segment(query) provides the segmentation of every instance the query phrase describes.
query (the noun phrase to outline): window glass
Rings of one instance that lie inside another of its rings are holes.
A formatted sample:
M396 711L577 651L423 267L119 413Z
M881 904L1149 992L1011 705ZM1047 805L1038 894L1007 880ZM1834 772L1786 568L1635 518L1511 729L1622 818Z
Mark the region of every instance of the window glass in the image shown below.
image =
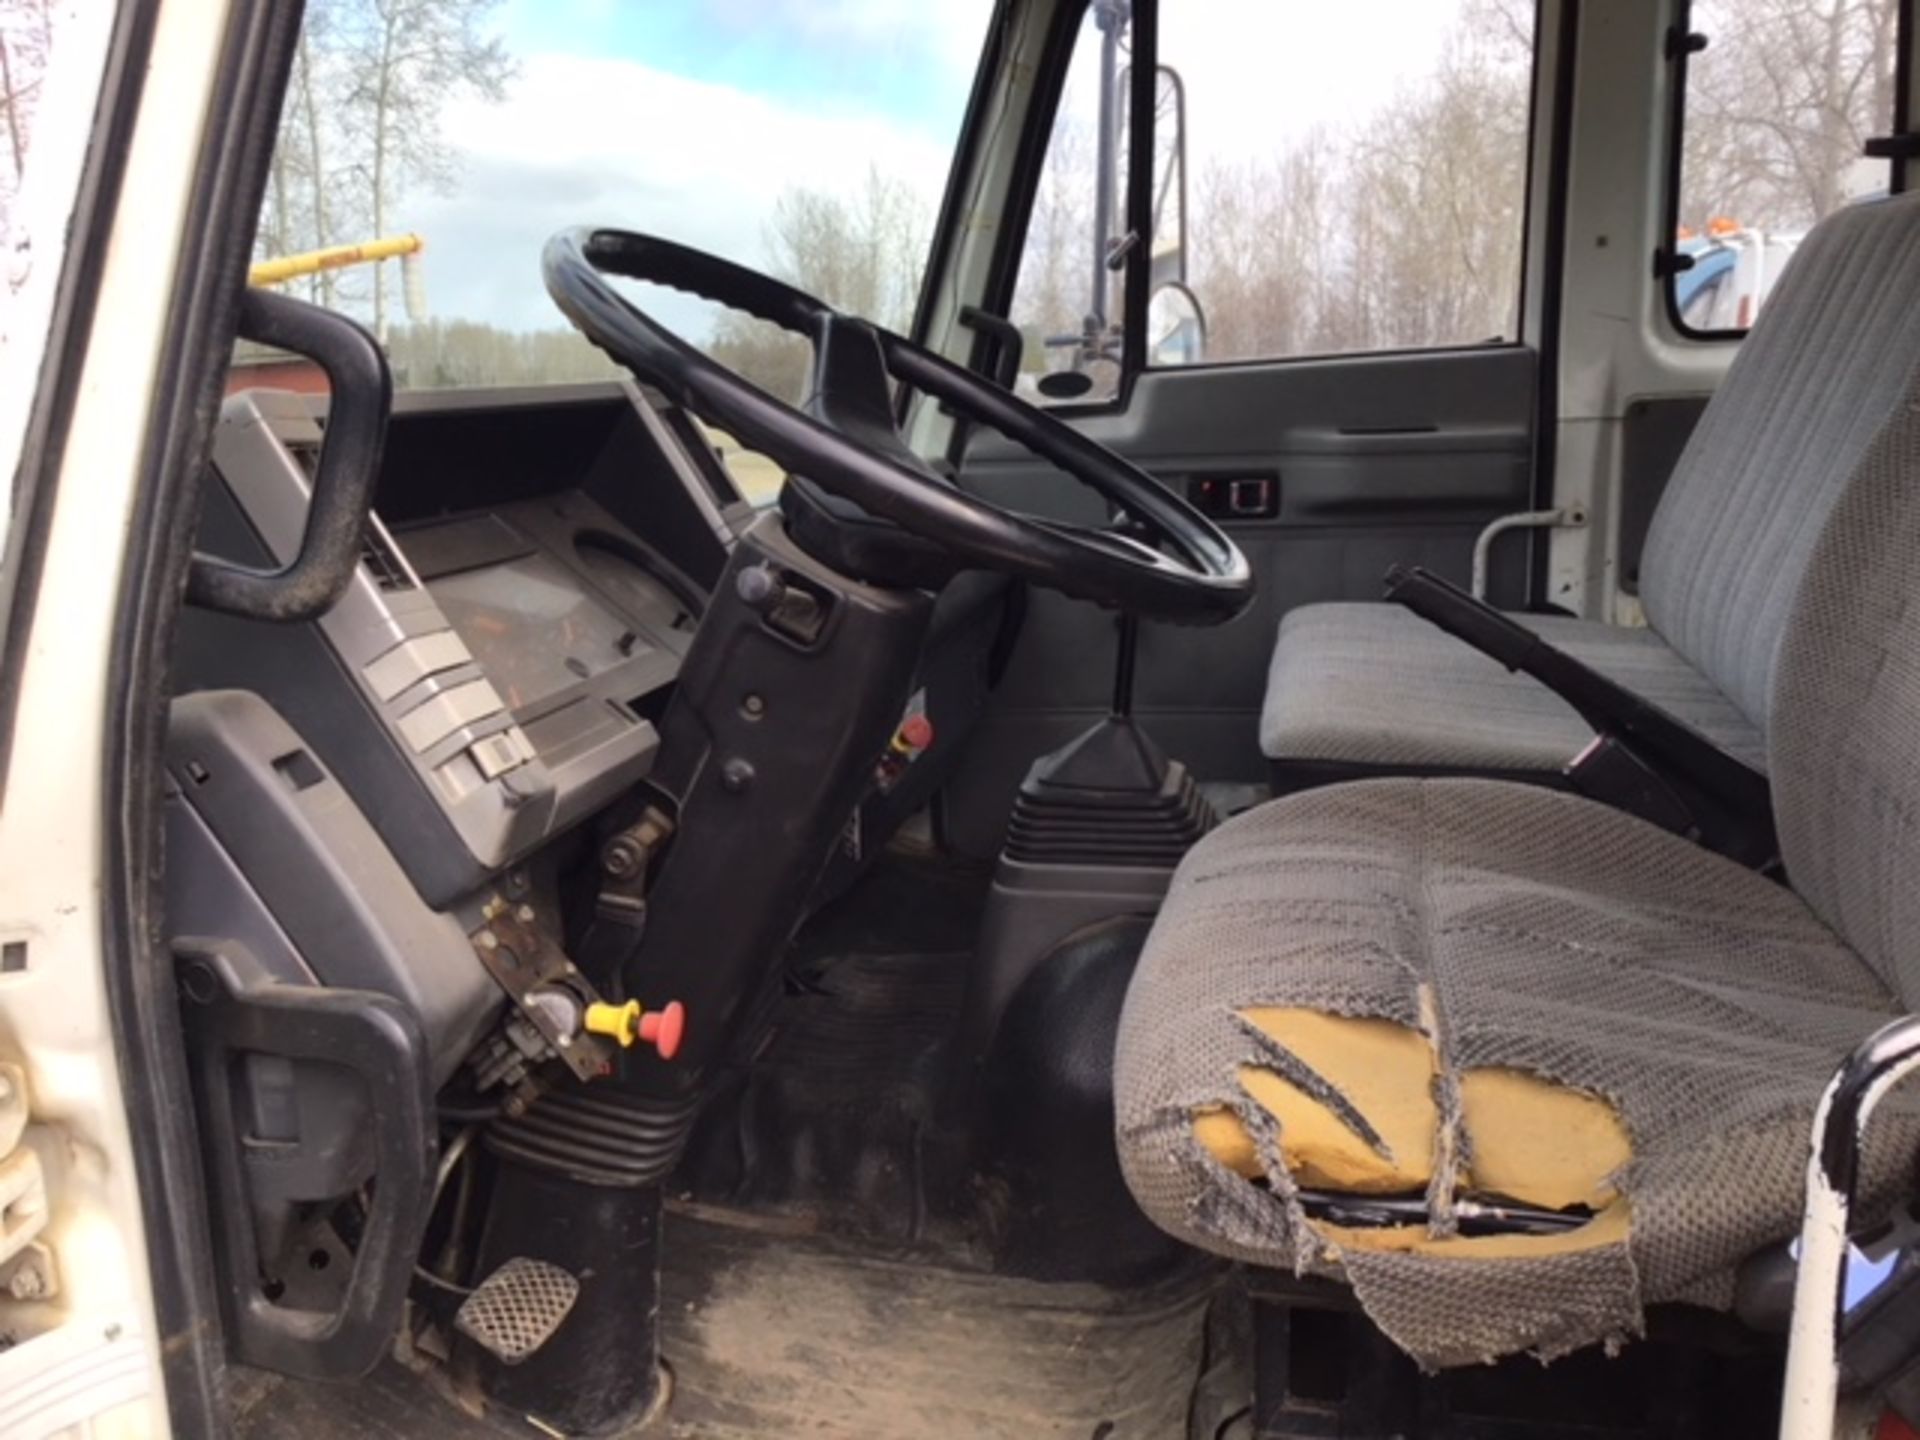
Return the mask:
M0 146L0 232L10 231L41 104L47 69L55 48L57 26L63 18L49 0L32 3L13 0L0 6L0 128L4 128L4 146Z
M1127 148L1124 119L1132 36L1125 0L1090 0L1064 82L1032 208L1010 316L1024 336L1023 356L1015 391L1027 398L1088 401L1108 398L1117 391L1124 333L1124 268L1109 263L1114 237L1125 229Z
M1149 364L1164 365L1499 342L1517 335L1525 207L1534 26L1533 0L1361 0L1334 7L1308 0L1162 0L1156 94L1152 302L1145 320ZM1060 259L1089 255L1089 166L1078 184L1043 186L1020 281L1026 327ZM1092 149L1071 118L1056 128L1050 174ZM1083 269L1065 271L1084 290Z
M401 388L558 382L613 376L615 367L571 330L545 293L539 263L545 239L564 227L595 223L659 234L776 274L838 306L896 328L907 326L993 0L819 0L801 5L745 0L649 0L645 5L582 0L309 0L257 239L258 261L295 257L274 284L365 321L385 344ZM635 291L655 316L778 394L797 399L807 357L803 342L674 291ZM318 384L281 360L241 353L235 383ZM403 253L314 270L312 252L388 239Z
M1674 308L1684 327L1697 332L1743 331L1751 325L1793 251L1816 220L1850 202L1888 190L1888 162L1863 158L1864 141L1891 129L1898 0L1693 0L1688 24L1706 43L1686 61L1680 184L1677 200L1678 250L1692 263L1672 276Z
M4 282L0 286L0 463L0 473L12 477L20 470L31 417L45 381L60 278L77 241L76 220L89 159L92 124L102 99L102 82L116 18L113 5L53 4L50 0L0 0L0 183L0 253L5 255ZM14 508L32 488L23 483L9 486L8 498L0 503L0 545L4 545Z

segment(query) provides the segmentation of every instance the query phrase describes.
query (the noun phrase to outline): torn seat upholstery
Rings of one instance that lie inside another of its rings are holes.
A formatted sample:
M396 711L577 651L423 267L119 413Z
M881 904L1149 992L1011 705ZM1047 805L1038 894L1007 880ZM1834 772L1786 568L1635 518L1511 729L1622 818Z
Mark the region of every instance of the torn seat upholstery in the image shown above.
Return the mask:
M1776 646L1815 539L1875 435L1909 395L1920 339L1920 194L1845 208L1816 227L1798 250L1697 427L1664 492L1648 533L1640 593L1649 626L1630 629L1570 618L1519 617L1555 645L1676 715L1743 760L1761 763ZM1531 677L1515 675L1397 605L1343 603L1301 607L1283 620L1268 679L1259 739L1282 791L1358 772L1551 774L1573 759L1592 732L1571 708Z
M1305 791L1248 812L1211 833L1184 860L1144 950L1121 1019L1115 1070L1118 1148L1126 1181L1150 1218L1195 1245L1251 1263L1342 1278L1382 1329L1425 1365L1445 1367L1528 1350L1547 1356L1635 1334L1650 1303L1730 1305L1737 1264L1796 1230L1812 1112L1838 1059L1885 1019L1920 1006L1920 567L1920 415L1912 395L1880 425L1815 544L1780 648L1766 743L1790 889L1627 815L1560 791L1490 779L1387 778ZM1869 1210L1912 1184L1920 1102L1896 1092L1880 1113L1864 1169ZM1505 1201L1563 1213L1568 1226L1546 1236L1475 1233L1471 1208ZM1354 1225L1302 1199L1329 1195L1423 1200L1414 1223Z

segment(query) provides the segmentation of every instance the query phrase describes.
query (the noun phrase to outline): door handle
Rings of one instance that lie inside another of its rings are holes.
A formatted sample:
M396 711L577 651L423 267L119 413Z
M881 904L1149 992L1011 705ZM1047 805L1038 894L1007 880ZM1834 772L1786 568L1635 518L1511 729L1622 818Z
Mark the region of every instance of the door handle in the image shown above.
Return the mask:
M1276 471L1236 474L1189 475L1186 482L1186 494L1189 502L1210 518L1231 522L1272 519L1278 516L1280 505L1280 478Z

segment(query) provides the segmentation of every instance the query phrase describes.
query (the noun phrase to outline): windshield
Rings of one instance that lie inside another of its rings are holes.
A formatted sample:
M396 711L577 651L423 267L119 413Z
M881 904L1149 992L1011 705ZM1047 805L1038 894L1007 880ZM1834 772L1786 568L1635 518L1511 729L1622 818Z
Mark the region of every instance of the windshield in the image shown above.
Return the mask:
M563 227L592 224L657 233L779 275L836 305L898 329L908 326L992 0L664 0L309 0L259 228L254 279L360 318L381 338L401 389L549 383L601 378L619 373L566 324L545 294L538 263L545 239ZM777 393L796 398L806 350L790 337L674 292L646 291L652 313ZM260 384L319 385L281 357L241 353L235 382L254 364Z

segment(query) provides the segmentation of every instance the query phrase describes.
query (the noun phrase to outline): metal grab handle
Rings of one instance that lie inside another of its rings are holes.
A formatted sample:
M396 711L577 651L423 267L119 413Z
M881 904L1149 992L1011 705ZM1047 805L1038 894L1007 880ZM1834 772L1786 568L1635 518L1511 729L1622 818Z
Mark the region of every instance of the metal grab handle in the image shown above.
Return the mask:
M261 571L197 552L189 569L187 603L225 613L284 623L310 620L330 609L347 587L358 564L363 533L380 464L391 403L392 381L386 358L369 332L346 317L283 295L249 289L241 307L239 336L314 359L326 373L331 391L327 423L299 551L290 564L277 571Z
M1839 1349L1845 1314L1842 1302L1849 1250L1851 1214L1867 1123L1886 1093L1920 1066L1920 1016L1909 1016L1882 1027L1854 1050L1837 1070L1823 1093L1812 1130L1781 1416L1780 1440L1832 1440L1839 1381Z

